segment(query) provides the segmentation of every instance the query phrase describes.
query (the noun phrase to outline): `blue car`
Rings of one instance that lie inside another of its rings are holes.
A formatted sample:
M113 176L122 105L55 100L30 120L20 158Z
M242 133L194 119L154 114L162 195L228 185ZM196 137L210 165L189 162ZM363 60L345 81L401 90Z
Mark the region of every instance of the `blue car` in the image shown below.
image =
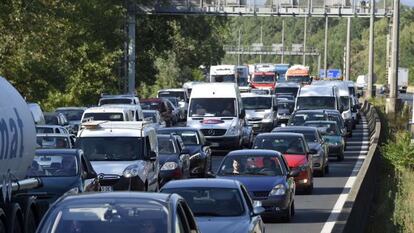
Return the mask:
M183 198L174 194L170 194L130 192L107 192L105 193L96 193L76 195L68 195L61 198L54 203L45 216L37 229L37 233L115 233L119 232L148 233L166 233L183 232L200 233L193 215L190 209Z
M238 181L223 179L193 179L187 180L172 181L166 184L161 190L162 193L177 193L185 199L195 216L198 225L202 233L232 232L233 233L265 233L265 227L260 214L265 210L260 206L258 206L253 203L245 187Z
M282 154L276 151L268 150L258 150L243 150L233 151L226 155L222 162L216 177L222 178L236 180L244 184L255 201L261 201L262 206L266 209L262 216L273 220L281 218L284 222L289 222L295 213L294 200L296 185L293 177L299 175L297 170L290 171L288 164Z

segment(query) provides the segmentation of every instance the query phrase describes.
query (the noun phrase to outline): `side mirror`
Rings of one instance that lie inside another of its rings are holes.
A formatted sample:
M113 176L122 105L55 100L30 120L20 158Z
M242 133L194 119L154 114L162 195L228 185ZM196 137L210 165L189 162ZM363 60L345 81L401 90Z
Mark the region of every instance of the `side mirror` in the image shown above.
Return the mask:
M309 154L317 154L318 153L316 149L310 149L309 152Z
M265 209L261 206L257 206L253 208L253 213L251 213L255 216L257 216L265 212Z
M288 175L288 177L295 177L299 176L299 172L300 174L299 170L298 170L294 169L296 170L291 170Z
M150 151L148 157L147 155L146 160L153 162L157 160L157 156L156 152L152 151Z
M240 114L239 117L240 119L244 119L246 114L245 109L242 109Z
M95 171L86 172L88 171L83 171L82 174L82 178L85 179L96 179L98 176Z

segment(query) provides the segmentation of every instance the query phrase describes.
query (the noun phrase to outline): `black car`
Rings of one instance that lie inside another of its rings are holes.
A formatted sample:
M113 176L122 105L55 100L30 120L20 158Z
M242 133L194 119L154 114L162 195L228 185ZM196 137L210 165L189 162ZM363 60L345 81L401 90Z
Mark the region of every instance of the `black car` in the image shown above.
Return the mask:
M171 180L176 179L182 179L190 177L190 163L188 151L185 147L183 142L180 136L176 135L157 135L158 143L159 156L160 172L160 184L161 186Z
M329 172L328 159L328 144L323 140L322 136L317 128L313 127L297 126L289 126L287 127L280 127L276 128L271 132L285 132L298 133L303 134L308 144L309 149L318 152L312 155L313 169L314 174L322 176Z
M346 125L339 111L335 110L326 110L328 117L330 121L335 121L340 129L342 134L343 134L350 137L352 136L352 125L350 124Z
M45 123L47 125L57 125L61 126L65 128L70 132L73 130L69 122L63 113L57 112L46 112L48 113L44 113Z
M207 177L209 172L211 171L212 162L211 159L211 150L209 144L207 143L203 134L199 129L184 127L174 127L172 128L161 128L157 130L157 134L175 134L180 135L184 143L185 147L189 150L190 158L190 175L193 177Z
M292 114L289 120L288 125L298 126L302 125L307 121L320 121L329 120L329 116L325 110L297 110L292 113Z
M40 233L114 233L118 232L149 233L184 232L199 233L197 225L192 212L183 198L175 194L146 193L134 192L109 192L105 193L95 193L76 195L67 195L56 201L46 214L36 231Z
M45 201L49 204L51 204L61 196L67 192L79 193L87 191L99 191L99 186L95 183L97 175L90 163L81 150L73 149L41 149L37 151L31 166L27 172L27 177L39 177L43 184L41 188L30 190L37 195L39 200Z
M278 123L281 124L286 124L290 118L291 115L294 110L295 101L294 100L280 99L279 98L277 105L278 106L277 111L277 115Z

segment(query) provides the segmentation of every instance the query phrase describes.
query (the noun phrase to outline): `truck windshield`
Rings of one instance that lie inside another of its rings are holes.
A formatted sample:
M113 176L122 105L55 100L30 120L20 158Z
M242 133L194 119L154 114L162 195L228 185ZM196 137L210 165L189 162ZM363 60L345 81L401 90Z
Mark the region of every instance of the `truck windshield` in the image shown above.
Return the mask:
M253 82L258 83L274 83L275 81L275 76L273 75L255 75L253 79Z
M243 102L243 106L246 110L263 109L271 109L272 107L272 97L270 96L268 97L246 97L242 98Z
M126 161L141 160L143 157L143 153L144 143L142 138L138 137L82 137L77 140L77 148L82 149L84 152L86 157L91 161Z
M299 87L276 87L275 91L276 95L284 94L288 94L293 96L296 97L298 92Z
M311 83L311 80L309 76L288 76L287 79L288 82L293 82L302 84L303 83Z
M131 99L121 98L104 98L106 99L101 99L99 102L99 106L103 105L120 104L132 104L132 100Z
M239 77L237 81L239 87L247 87L249 85L248 80L248 78L246 77Z
M296 109L309 109L307 110L316 109L336 109L335 98L333 97L317 97L306 96L302 97L297 97L297 102Z
M176 91L172 92L174 91L160 91L158 94L159 97L161 98L165 98L172 97L177 98L181 101L185 101L185 94L184 92Z
M98 121L124 121L123 114L121 113L111 113L105 112L107 113L85 113L82 121L85 122L89 120Z
M208 116L215 117L236 117L236 111L235 104L236 102L234 98L193 98L190 103L190 108L189 106L190 111L189 115L192 117L210 117Z
M235 75L212 75L211 78L211 82L219 82L232 83L236 83L236 80Z
M341 106L343 109L343 111L348 111L350 108L350 98L347 96L341 96L340 98L340 102Z

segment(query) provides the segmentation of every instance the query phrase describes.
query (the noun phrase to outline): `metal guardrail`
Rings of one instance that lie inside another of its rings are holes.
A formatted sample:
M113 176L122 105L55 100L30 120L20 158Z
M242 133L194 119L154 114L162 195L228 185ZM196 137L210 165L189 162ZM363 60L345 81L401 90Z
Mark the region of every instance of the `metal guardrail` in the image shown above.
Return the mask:
M225 45L224 44L223 49L227 54L232 54L255 55L276 55L297 56L304 55L304 54L308 56L317 56L321 55L318 50L313 48L309 48L304 51L303 48L299 49L287 48L283 49L282 47L266 46L239 46L241 47L230 45Z
M326 16L337 17L369 17L371 12L369 0L171 0L167 1L159 0L155 0L152 4L140 5L140 9L146 13L167 14L209 14L237 16L244 15L256 15L301 16L318 16L322 17ZM377 6L374 13L376 17L391 17L393 12L391 8L387 6L384 1L384 5Z
M380 160L379 143L381 131L381 121L376 109L369 103L366 100L362 109L367 120L369 133L370 144L369 151L359 171L354 184L349 194L346 202L332 232L337 233L347 233L364 232L368 220L371 202L373 199L375 191L376 179L378 172L379 174Z

